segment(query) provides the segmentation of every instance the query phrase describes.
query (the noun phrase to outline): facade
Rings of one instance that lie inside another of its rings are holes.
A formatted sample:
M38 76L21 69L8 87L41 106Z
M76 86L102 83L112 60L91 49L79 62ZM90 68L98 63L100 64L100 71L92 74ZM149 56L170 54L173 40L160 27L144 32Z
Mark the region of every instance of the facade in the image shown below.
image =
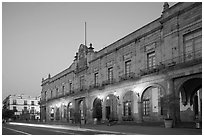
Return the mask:
M91 43L89 47L85 45L81 44L73 62L67 69L52 77L49 74L47 79L42 79L41 104L41 118L45 121L56 121L72 123L93 123L95 119L101 122L105 122L110 119L120 122L127 121L142 122L149 121L160 122L168 116L172 118L177 122L193 122L197 119L202 120L202 41L202 3L186 2L178 3L171 7L169 7L168 3L164 3L163 11L160 17L148 24L124 37L99 51L95 51ZM172 96L174 107L170 108L165 97Z
M16 111L15 112L16 119L20 119L35 120L40 119L40 106L39 104L40 100L40 96L38 97L33 98L29 96L25 95L21 94L23 95L10 95L6 98L5 98L3 102L4 106L4 109L12 110Z

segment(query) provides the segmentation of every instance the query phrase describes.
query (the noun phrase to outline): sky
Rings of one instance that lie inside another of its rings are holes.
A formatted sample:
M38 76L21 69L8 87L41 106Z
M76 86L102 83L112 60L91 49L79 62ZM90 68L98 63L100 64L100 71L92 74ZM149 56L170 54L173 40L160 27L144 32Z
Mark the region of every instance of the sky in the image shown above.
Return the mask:
M161 16L163 8L163 2L146 2L142 3L136 2L115 2L111 3L99 2L94 3L88 2L79 2L75 3L67 2L58 2L60 3L52 2L26 2L3 2L2 7L2 97L3 99L9 95L22 94L29 95L33 97L41 95L41 84L42 78L47 78L49 73L53 76L68 68L72 63L80 45L85 43L85 21L86 23L87 44L92 43L95 51L98 51L103 48L118 40L158 18ZM169 3L170 7L176 3Z

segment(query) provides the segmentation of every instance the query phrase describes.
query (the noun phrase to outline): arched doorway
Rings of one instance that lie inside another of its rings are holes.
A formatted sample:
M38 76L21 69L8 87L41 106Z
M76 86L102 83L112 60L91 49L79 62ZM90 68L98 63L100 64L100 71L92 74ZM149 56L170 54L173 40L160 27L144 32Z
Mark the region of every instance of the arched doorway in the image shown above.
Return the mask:
M143 120L146 121L159 121L163 120L163 116L165 115L164 107L162 105L162 98L164 95L164 91L159 87L155 86L151 86L147 88L145 88L147 89L143 92L141 100L142 102L142 110Z
M62 104L62 121L66 121L67 117L67 107L63 102Z
M60 109L57 105L56 110L56 121L60 120Z
M106 119L109 120L118 120L117 111L118 98L116 96L112 94L111 94L107 96L106 99Z
M183 83L179 89L180 103L180 118L181 122L194 122L196 118L197 119L202 120L202 79L200 78L193 78L183 82Z
M69 104L68 102L67 109L67 120L69 123L73 123L74 115L73 104L71 101Z
M50 120L53 121L54 119L54 107L50 107Z
M133 106L134 102L133 95L134 97L133 91L128 91L123 97L123 118L122 116L123 121L132 121L133 119Z
M79 103L79 112L81 120L84 119L84 101L82 99Z
M98 98L96 98L93 103L93 118L97 118L97 121L101 121L102 117L102 100Z

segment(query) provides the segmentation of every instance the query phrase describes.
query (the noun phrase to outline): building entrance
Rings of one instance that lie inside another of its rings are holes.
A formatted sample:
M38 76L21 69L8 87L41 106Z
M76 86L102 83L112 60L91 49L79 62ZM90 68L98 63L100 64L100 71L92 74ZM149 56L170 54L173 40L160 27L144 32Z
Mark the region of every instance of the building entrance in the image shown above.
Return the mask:
M101 121L102 117L102 108L101 99L97 98L94 100L93 107L93 118L97 118L97 121Z
M109 117L109 120L118 120L117 111L117 105L118 101L116 96L112 94L111 94L107 96L106 99L106 118L108 119Z
M197 119L202 120L202 79L200 78L195 78L188 80L183 83L180 88L180 95L179 93L180 99L180 118L181 122L193 122Z

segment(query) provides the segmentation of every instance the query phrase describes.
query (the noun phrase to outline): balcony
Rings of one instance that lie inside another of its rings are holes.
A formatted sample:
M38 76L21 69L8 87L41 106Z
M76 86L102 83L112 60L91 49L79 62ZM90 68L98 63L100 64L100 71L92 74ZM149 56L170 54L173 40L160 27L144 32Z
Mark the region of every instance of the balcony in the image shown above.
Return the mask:
M98 83L94 84L93 84L89 86L89 89L96 89L100 88L100 84Z
M171 59L160 62L158 65L153 66L150 68L145 68L140 70L140 76L148 75L153 73L157 73L163 70L170 70L183 68L188 67L199 64L203 63L202 62L202 53L201 49L194 52L190 52L186 54L181 55ZM187 55L192 55L190 56Z
M127 74L125 74L119 77L119 81L121 81L130 80L135 78L135 73L131 72Z
M114 79L110 79L102 82L102 86L111 85L109 84L113 84L117 81Z

